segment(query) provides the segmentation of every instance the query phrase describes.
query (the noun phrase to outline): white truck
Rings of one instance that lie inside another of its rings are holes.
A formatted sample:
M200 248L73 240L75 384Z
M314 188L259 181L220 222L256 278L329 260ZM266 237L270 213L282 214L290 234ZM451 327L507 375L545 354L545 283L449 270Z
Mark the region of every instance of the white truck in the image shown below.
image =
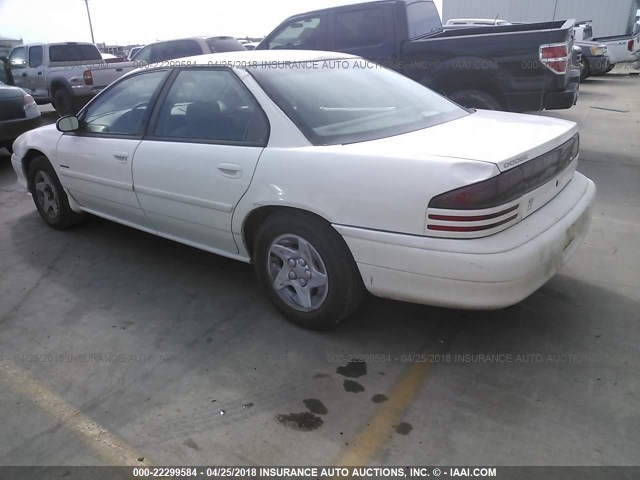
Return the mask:
M58 113L62 115L77 113L81 107L106 85L85 82L85 72L101 68L106 68L106 64L96 46L90 43L76 42L63 42L61 43L50 43L30 44L18 46L12 49L8 59L14 85L21 88L33 97L38 104L52 103Z
M631 63L633 68L640 69L640 34L637 27L635 33L631 35L625 35L593 38L593 29L590 21L587 21L578 23L574 30L576 41L587 41L594 42L606 46L610 63L610 69L613 69L616 64L625 63Z

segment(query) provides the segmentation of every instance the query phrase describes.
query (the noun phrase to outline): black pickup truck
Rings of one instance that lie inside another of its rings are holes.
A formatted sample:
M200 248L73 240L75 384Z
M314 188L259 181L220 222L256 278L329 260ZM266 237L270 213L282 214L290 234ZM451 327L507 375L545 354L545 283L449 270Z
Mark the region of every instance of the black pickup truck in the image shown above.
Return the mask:
M443 29L438 11L432 0L380 0L319 10L293 16L286 20L264 39L256 49L299 49L337 51L357 55L394 69L461 104L468 107L519 112L547 109L568 109L577 102L581 67L573 60L573 20L516 25L486 26L448 30Z

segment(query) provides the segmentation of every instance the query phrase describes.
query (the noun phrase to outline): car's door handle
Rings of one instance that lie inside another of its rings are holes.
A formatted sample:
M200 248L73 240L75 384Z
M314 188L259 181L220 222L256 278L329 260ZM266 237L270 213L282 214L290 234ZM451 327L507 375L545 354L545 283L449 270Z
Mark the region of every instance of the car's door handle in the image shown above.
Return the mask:
M21 76L23 77L27 77L27 73L25 72L23 72Z
M41 76L42 75L42 71L40 71L38 72L36 73Z
M128 154L123 152L117 152L113 155L116 160L122 163L126 163L128 160Z
M221 173L223 175L227 177L236 179L241 177L243 172L242 166L237 164L225 163L221 163L218 165L218 169Z

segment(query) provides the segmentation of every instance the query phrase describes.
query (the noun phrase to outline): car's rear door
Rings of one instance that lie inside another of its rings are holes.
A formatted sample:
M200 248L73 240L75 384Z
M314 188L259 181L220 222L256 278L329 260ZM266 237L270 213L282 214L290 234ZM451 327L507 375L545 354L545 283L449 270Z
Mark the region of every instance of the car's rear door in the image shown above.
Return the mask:
M136 194L144 211L159 233L163 236L211 251L234 253L238 251L231 229L231 219L234 208L248 188L259 158L267 140L268 122L258 103L235 74L227 68L176 69L158 101L147 134L134 155L133 174Z
M34 45L28 47L28 59L27 76L29 83L30 90L28 91L36 98L46 98L48 94L44 71L43 59L44 51L44 45Z
M80 129L76 132L63 134L58 144L56 157L62 184L83 207L92 212L126 224L151 229L134 193L131 162L140 143L154 101L167 75L168 70L150 70L126 78L115 84L94 100L80 115Z

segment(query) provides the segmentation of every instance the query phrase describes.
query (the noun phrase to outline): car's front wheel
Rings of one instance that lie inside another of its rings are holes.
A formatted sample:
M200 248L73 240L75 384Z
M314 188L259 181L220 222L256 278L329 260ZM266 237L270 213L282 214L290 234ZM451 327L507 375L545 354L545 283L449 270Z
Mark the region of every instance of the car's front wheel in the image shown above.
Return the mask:
M29 170L29 187L36 207L43 220L50 226L57 229L65 229L80 222L83 218L83 214L75 213L69 205L68 199L51 164L45 156L39 156L32 161Z
M259 230L254 247L254 264L258 278L275 306L292 322L306 328L321 330L331 328L344 320L355 311L363 299L365 291L360 274L349 250L341 236L325 221L309 214L283 211L274 214L267 218Z

